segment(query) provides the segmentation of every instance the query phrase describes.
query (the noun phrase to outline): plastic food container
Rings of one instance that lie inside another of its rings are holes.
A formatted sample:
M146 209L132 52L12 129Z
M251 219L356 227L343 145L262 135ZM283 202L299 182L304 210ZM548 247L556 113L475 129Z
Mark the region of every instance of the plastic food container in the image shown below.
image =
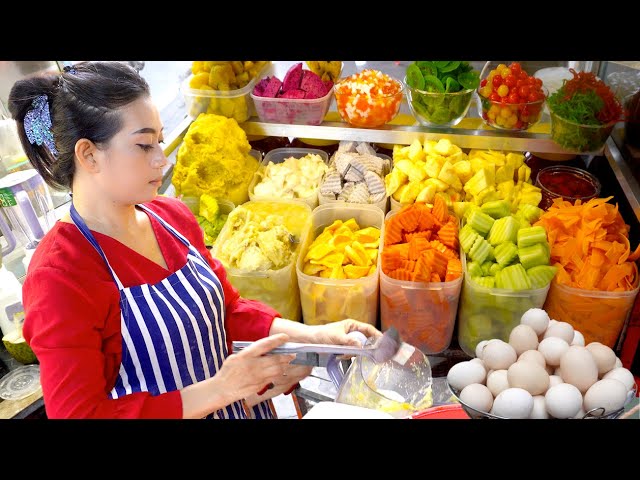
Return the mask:
M199 197L194 197L188 196L180 198L181 201L186 204L191 211L195 216L199 215L200 202ZM228 215L235 207L234 203L227 199L220 198L216 198L220 214L224 215ZM205 245L210 246L214 243L208 243L205 236ZM214 238L213 242L215 243L216 239Z
M510 331L519 324L523 313L532 308L543 308L549 289L549 285L543 288L517 291L495 288L489 288L479 285L472 281L467 272L466 254L462 254L464 278L458 313L458 339L461 349L471 357L475 357L475 348L480 341L496 338L508 342Z
M378 312L379 275L380 268L379 254L375 274L358 279L331 279L303 274L303 260L312 241L328 226L338 219L344 221L354 218L361 228L374 227L381 229L381 239L384 234L384 214L380 209L372 205L325 204L317 207L312 213L310 233L298 257L296 268L304 323L310 325L321 325L350 318L375 325L377 320Z
M276 164L282 163L288 158L292 157L297 159L302 158L309 154L319 155L326 165L329 163L329 155L324 151L319 149L303 148L287 148L274 149L268 152L263 159L259 168L254 174L248 188L248 192L250 200L267 199L264 197L256 196L254 192L255 186L261 182L264 177L264 171L271 161ZM298 199L308 204L312 210L318 206L318 198L319 186L322 180L318 180L318 186L312 195L307 197ZM273 198L274 199L280 199L281 197Z
M322 98L309 99L275 98L258 96L251 93L251 97L253 101L257 115L262 122L267 122L291 124L320 125L328 111L333 99L333 87Z
M321 194L319 188L318 193L318 201L319 205L329 204L346 205L344 206L353 205L363 205L361 204L353 203L340 200L325 196ZM385 196L385 198L378 202L364 205L374 205L381 209L385 215L389 209L389 204L388 197ZM394 165L391 157L385 154L380 153L376 153L376 156L390 161L390 165ZM382 179L384 183L384 175Z
M180 89L185 99L188 113L192 118L196 118L200 113L212 113L224 116L229 118L233 118L240 123L246 121L252 116L256 115L255 107L251 95L252 90L259 79L272 74L274 68L272 62L267 62L259 73L246 85L239 89L226 91L218 90L195 89L188 86L193 76L192 74L182 82Z
M597 151L601 149L610 135L617 121L602 125L589 125L579 124L561 117L556 114L549 108L551 123L551 137L554 141L565 149L580 152L586 152Z
M630 291L614 292L581 289L560 284L553 280L545 302L544 308L551 318L569 323L584 335L585 344L596 341L608 346L613 349L615 346L624 324L630 313L639 290L639 286Z
M301 250L301 246L306 242L311 224L311 208L305 203L299 200L257 200L247 202L233 210L221 232L212 250L212 255L223 261L229 281L237 288L242 297L261 301L275 309L285 318L300 322L300 298L296 273L296 262ZM265 217L271 214L282 216L282 221L284 225L294 236L297 242L296 252L290 264L278 270L258 271L247 271L225 265L223 260L219 255L222 245L229 239L234 218L241 212L248 210Z
M397 329L402 339L420 349L423 353L428 355L440 353L449 347L453 334L463 280L463 276L448 282L436 282L428 283L397 280L388 276L380 269L380 293L381 325L383 331L393 326ZM392 212L387 215L387 220L396 214Z
M542 199L539 205L541 209L546 210L552 205L555 198L562 197L563 199L573 203L578 199L585 202L600 195L601 185L598 179L593 175L585 170L574 167L566 166L551 166L542 169L537 173L535 185L541 189Z

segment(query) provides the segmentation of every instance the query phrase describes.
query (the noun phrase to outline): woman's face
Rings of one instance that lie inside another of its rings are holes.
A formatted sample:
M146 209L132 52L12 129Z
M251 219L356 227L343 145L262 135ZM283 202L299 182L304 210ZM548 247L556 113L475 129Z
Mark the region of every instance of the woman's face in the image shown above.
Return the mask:
M162 182L163 170L168 162L163 152L163 136L161 120L158 111L150 97L143 97L120 109L123 127L110 141L107 148L103 148L96 153L100 164L100 172L97 180L102 188L115 202L130 204L143 203L151 200L155 197Z

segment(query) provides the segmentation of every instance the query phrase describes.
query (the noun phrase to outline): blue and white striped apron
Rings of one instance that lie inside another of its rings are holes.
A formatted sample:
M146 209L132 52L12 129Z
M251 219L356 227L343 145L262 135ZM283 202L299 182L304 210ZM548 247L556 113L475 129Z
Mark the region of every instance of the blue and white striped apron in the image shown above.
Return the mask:
M70 210L72 220L83 235L102 257L119 290L120 296L122 343L122 358L116 383L108 395L114 399L136 392L145 391L155 395L179 389L214 376L228 354L224 324L225 306L223 289L219 280L205 259L187 239L155 213L143 205L136 205L152 216L189 249L185 266L156 284L146 284L125 288L110 265L102 249L72 203ZM238 401L210 414L207 418L231 419L246 418L242 403ZM274 418L267 402L263 402L253 407L254 418Z

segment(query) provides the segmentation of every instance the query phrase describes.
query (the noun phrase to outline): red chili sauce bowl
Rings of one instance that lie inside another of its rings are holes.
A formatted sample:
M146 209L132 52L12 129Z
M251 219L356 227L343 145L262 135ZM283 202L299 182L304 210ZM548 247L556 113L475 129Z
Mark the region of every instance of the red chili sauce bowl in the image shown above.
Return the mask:
M541 169L538 173L536 179L536 185L541 189L542 199L539 205L541 209L546 210L552 205L555 198L562 197L563 199L573 203L579 199L584 202L599 195L601 190L601 185L598 179L587 171L575 167L563 166L552 166Z

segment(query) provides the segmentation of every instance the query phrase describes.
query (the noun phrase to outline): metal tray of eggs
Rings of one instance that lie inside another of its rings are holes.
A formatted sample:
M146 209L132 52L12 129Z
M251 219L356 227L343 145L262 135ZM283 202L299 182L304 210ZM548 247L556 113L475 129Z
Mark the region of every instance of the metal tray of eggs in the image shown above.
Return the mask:
M637 392L637 386L635 383L633 389L628 394L624 407L606 415L602 415L605 411L605 407L596 407L589 410L581 417L576 417L579 419L616 419L624 413L626 406L630 403ZM454 388L447 382L448 387L467 414L473 419L501 419L505 420L509 418L478 410L469 405L460 399L460 390Z

